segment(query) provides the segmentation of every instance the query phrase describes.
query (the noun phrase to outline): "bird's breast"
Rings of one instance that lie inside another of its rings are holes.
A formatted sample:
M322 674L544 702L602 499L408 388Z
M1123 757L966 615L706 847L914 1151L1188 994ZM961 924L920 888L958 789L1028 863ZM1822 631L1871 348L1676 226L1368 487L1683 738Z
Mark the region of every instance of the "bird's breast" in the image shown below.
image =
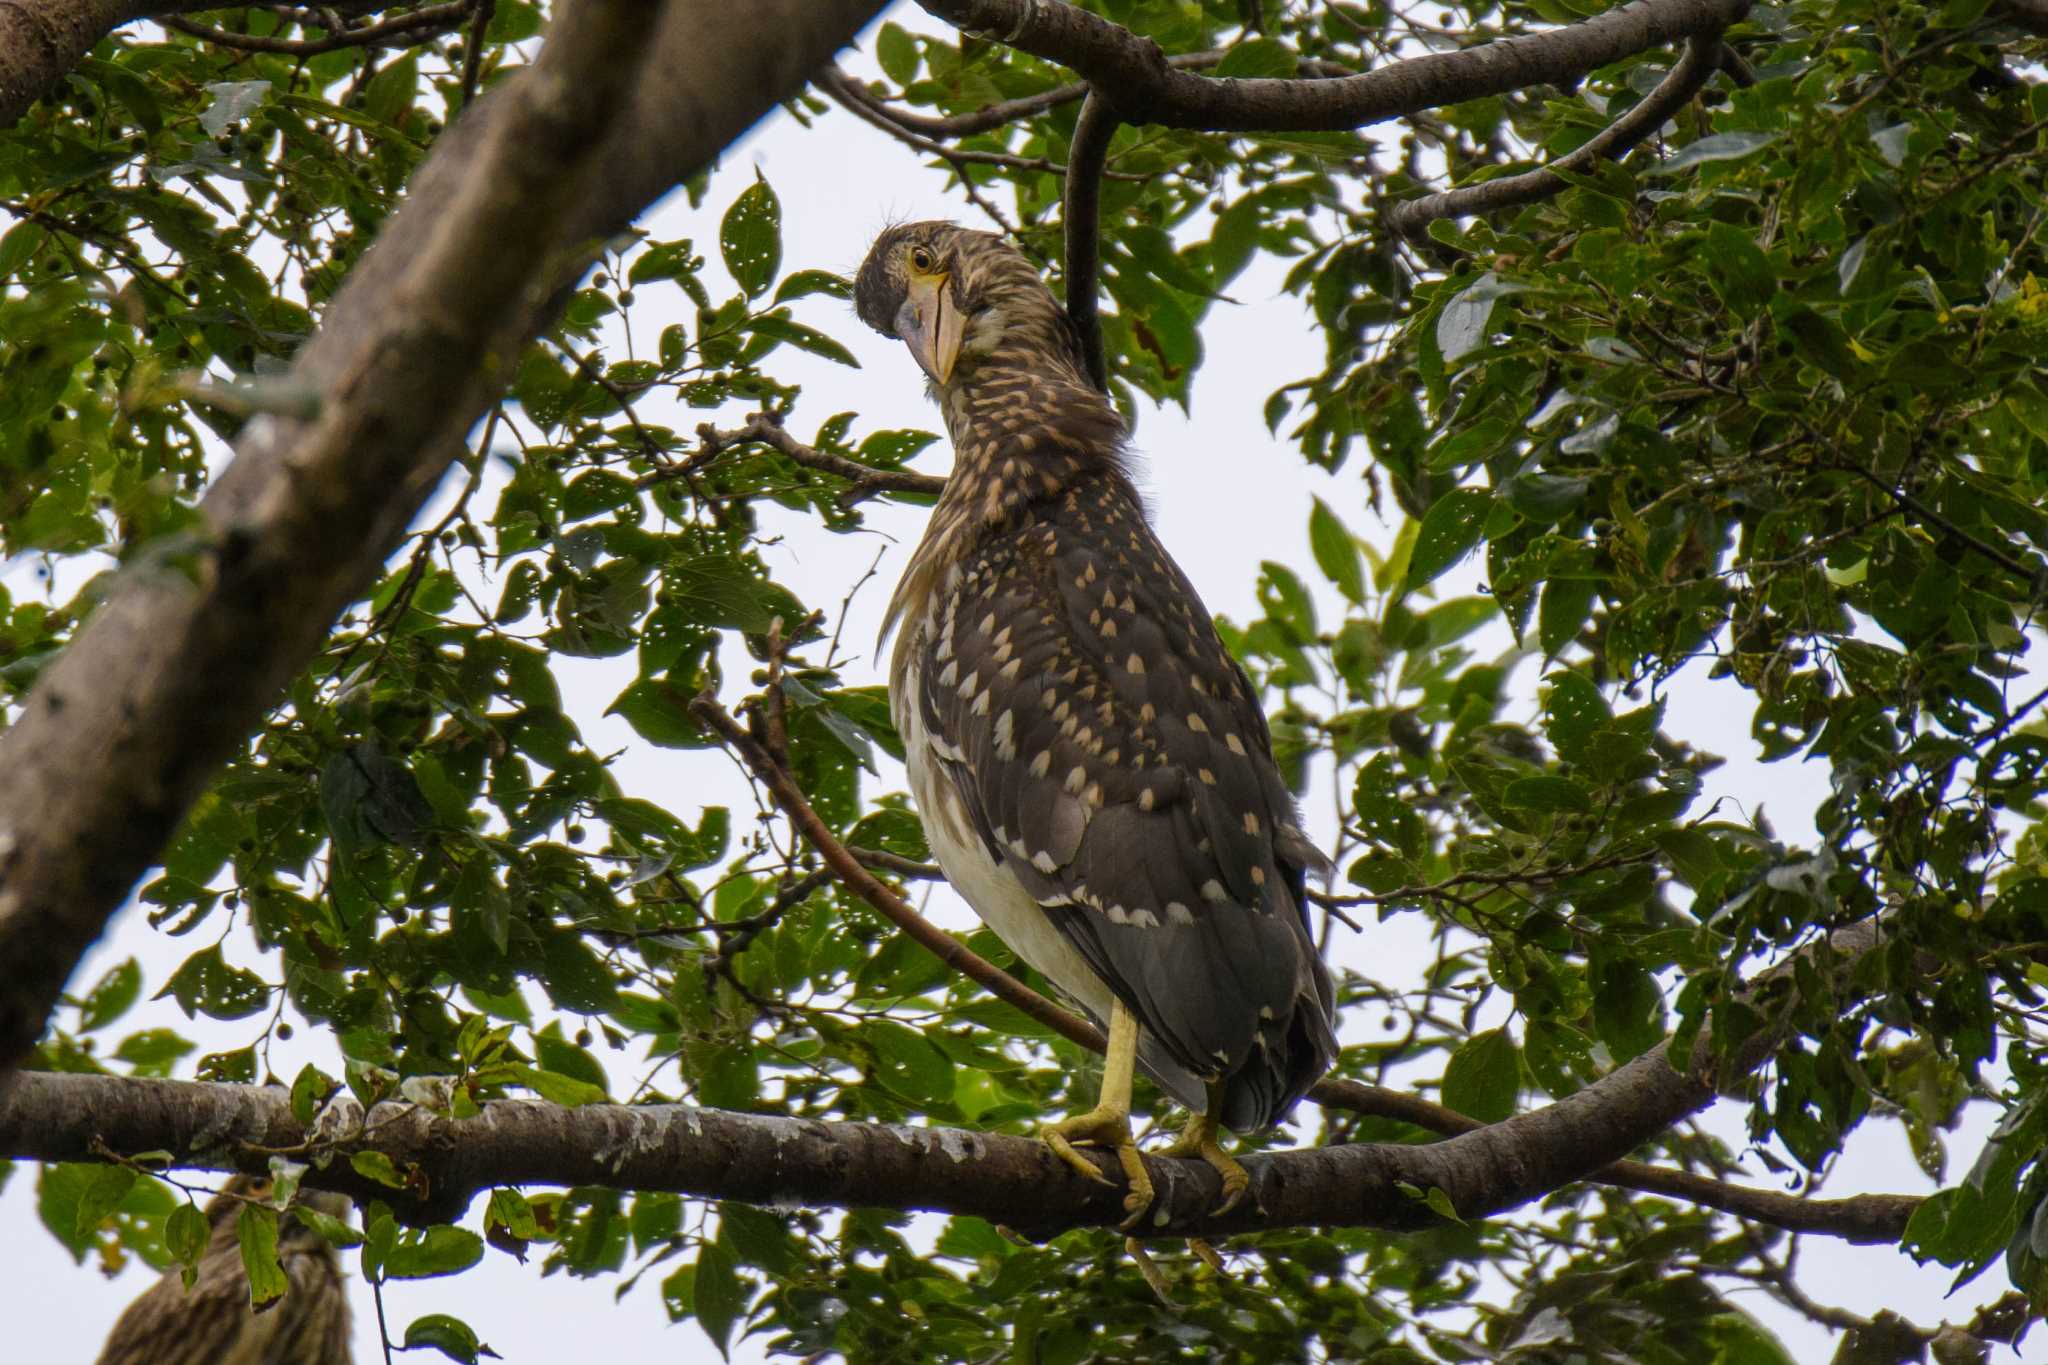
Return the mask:
M928 843L948 881L988 927L1025 962L1098 1018L1107 1018L1112 992L1023 884L993 857L947 767L961 758L960 749L946 737L931 732L920 704L923 660L928 657L930 616L909 623L899 640L891 669L890 696L892 719L904 744L907 775Z

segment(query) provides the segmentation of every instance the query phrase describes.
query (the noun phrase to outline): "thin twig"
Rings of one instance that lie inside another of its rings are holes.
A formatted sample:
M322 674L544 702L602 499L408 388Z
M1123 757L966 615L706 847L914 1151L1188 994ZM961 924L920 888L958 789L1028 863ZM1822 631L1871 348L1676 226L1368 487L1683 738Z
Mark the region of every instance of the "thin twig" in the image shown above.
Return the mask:
M1845 459L1838 465L1863 479L1890 497L1899 507L1912 513L1939 530L1955 538L1987 559L2033 585L2038 595L2044 578L2043 571L2023 563L1965 530L1943 514L1854 461Z
M1438 219L1473 215L1539 200L1561 192L1569 183L1560 172L1580 173L1600 157L1618 158L1649 137L1702 88L1719 67L1723 49L1718 32L1689 39L1682 56L1656 88L1580 147L1538 169L1434 194L1396 205L1386 214L1389 227L1404 235L1413 235Z
M915 149L943 159L952 164L967 162L1063 176L1068 168L1042 157L1025 157L1003 152L972 150L950 147L907 129L865 97L855 81L833 68L819 75L815 81L833 100L858 117ZM1151 177L1109 172L1112 178L1141 182Z
M472 0L473 10L464 56L461 83L461 107L466 109L477 93L487 32L495 14L496 0Z
M1100 186L1109 145L1120 122L1106 101L1092 89L1083 102L1070 146L1063 202L1066 255L1067 312L1077 332L1087 372L1098 390L1108 391L1108 375L1098 310L1097 284L1100 262L1099 223Z
M851 486L838 497L839 504L846 508L882 493L910 493L936 496L944 490L945 478L904 470L884 470L798 442L779 422L764 413L756 413L740 428L721 431L706 425L698 429L706 450L678 467L654 471L639 480L642 487L696 471L726 449L751 442L766 445L800 466L829 473L847 481Z

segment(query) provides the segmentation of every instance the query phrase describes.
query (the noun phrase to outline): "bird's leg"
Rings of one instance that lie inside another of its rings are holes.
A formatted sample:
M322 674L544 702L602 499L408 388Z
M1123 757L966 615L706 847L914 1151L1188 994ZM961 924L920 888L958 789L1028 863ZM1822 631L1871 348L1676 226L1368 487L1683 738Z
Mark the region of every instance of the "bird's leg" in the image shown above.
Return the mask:
M1223 1150L1217 1139L1219 1127L1212 1115L1219 1106L1221 1083L1211 1086L1207 1113L1192 1116L1177 1140L1160 1154L1167 1156L1201 1159L1217 1171L1222 1183L1223 1199L1212 1213L1219 1215L1228 1213L1241 1201L1249 1187L1249 1174L1243 1166Z
M1138 1025L1135 1016L1119 1001L1112 1001L1102 1085L1098 1105L1090 1111L1047 1126L1040 1135L1054 1153L1083 1175L1104 1184L1111 1184L1075 1147L1074 1143L1091 1143L1113 1149L1129 1183L1123 1206L1129 1216L1121 1226L1126 1232L1133 1228L1153 1201L1154 1191L1129 1125Z

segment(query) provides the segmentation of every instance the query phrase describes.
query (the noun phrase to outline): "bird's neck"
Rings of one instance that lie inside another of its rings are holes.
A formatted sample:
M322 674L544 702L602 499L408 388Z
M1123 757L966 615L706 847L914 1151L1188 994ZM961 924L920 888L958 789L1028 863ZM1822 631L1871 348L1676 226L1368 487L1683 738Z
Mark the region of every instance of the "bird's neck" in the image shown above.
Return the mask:
M1055 496L1078 481L1120 469L1127 428L1106 397L1066 364L1041 355L1027 359L998 352L964 369L939 395L948 432L955 448L954 468L939 507L957 517L997 524L1029 503Z
M884 628L885 637L912 604L923 602L952 566L977 549L981 540L1036 503L1052 500L1074 485L1109 477L1128 489L1121 456L1128 429L1106 397L1067 365L1010 363L999 353L958 374L938 395L955 449L954 468L892 602Z

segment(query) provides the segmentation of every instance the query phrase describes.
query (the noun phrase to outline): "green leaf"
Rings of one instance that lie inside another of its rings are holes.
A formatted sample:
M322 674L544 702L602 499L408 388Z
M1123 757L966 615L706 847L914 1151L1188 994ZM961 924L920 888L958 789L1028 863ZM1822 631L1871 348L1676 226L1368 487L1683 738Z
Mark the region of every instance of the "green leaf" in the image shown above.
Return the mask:
M375 1151L359 1151L351 1154L350 1159L351 1168L359 1175L388 1187L401 1189L405 1187L406 1181L391 1158L386 1153Z
M721 1241L705 1245L699 1252L694 1281L694 1314L722 1357L730 1359L729 1343L733 1327L745 1306L745 1295L736 1272L736 1259L733 1252Z
M681 620L700 625L738 629L753 633L765 633L778 615L792 629L805 613L796 597L758 573L748 562L726 555L705 554L678 558L665 565L662 572L663 595Z
M1776 273L1749 233L1727 222L1715 221L1707 226L1704 253L1707 277L1711 285L1731 310L1741 317L1750 318L1769 301L1778 288Z
M1273 38L1259 37L1240 43L1233 47L1213 70L1213 76L1232 78L1291 78L1297 73L1297 58L1287 44Z
M1555 776L1530 776L1509 782L1501 798L1509 806L1546 812L1582 812L1592 809L1591 799L1578 783L1567 778Z
M768 336L795 346L800 349L852 368L859 368L859 362L843 344L816 329L775 314L768 314L751 319L745 329L756 335Z
M612 1007L617 997L617 983L611 970L576 933L564 931L550 936L543 947L544 965L541 980L552 999L563 1008L584 1014L600 1014Z
M1538 642L1546 658L1557 658L1574 642L1590 616L1597 597L1598 583L1590 578L1553 577L1543 583L1538 610Z
M908 85L916 76L921 60L916 39L908 32L893 22L885 22L878 31L876 38L876 58L884 74L899 87Z
M954 1088L953 1064L946 1055L921 1033L886 1019L874 1019L864 1027L861 1035L875 1051L877 1077L891 1090L911 1100L936 1104L949 1100Z
M101 1224L126 1200L138 1177L131 1168L95 1163L58 1163L44 1167L38 1185L38 1210L45 1227L81 1261L98 1237Z
M601 1086L555 1072L524 1065L515 1065L509 1068L520 1082L549 1102L569 1107L606 1102L609 1097Z
M306 1063L296 1077L291 1090L290 1101L294 1117L301 1123L311 1125L319 1108L341 1086L339 1082L312 1064Z
M1519 1050L1503 1030L1495 1029L1472 1036L1454 1052L1446 1064L1442 1085L1442 1099L1447 1106L1481 1122L1496 1123L1507 1119L1514 1111L1521 1080Z
M1362 605L1365 600L1365 586L1360 554L1355 539L1329 507L1318 497L1313 500L1309 526L1311 552L1325 577L1352 603Z
M187 959L154 998L173 997L190 1018L200 1011L216 1019L231 1020L247 1017L269 1007L270 989L256 974L225 964L220 948L217 944Z
M833 272L819 269L806 269L794 272L783 278L772 299L772 303L777 305L800 298L820 294L843 300L852 298L852 284L844 277Z
M28 221L17 224L0 237L0 280L6 280L31 261L44 242L45 229Z
M360 1245L364 1240L363 1235L340 1218L306 1204L297 1204L290 1212L300 1223L322 1237L330 1245L340 1250Z
M386 125L397 125L411 107L419 86L419 71L416 51L408 50L402 57L387 64L372 77L364 91L363 111L366 116Z
M196 1265L210 1241L210 1224L204 1212L188 1200L174 1209L164 1223L164 1246L176 1261L188 1266Z
M1495 300L1522 291L1524 287L1504 280L1490 271L1484 273L1445 304L1438 316L1435 335L1437 348L1446 364L1451 364L1485 344L1490 334L1490 321Z
M406 1327L402 1345L405 1349L432 1348L465 1365L475 1365L480 1355L487 1354L496 1359L496 1353L482 1346L474 1330L460 1319L444 1314L429 1314L416 1319Z
M723 218L720 228L720 248L726 267L746 295L753 298L766 290L779 271L781 255L779 202L766 181L758 181L740 194Z
M277 1255L278 1219L276 1210L257 1203L243 1203L237 1215L237 1229L242 1263L248 1278L251 1305L259 1306L284 1295L291 1285Z
M477 1263L483 1256L483 1241L477 1234L466 1229L448 1225L437 1225L421 1230L410 1230L400 1235L385 1257L384 1267L386 1276L402 1279L428 1278L457 1273Z
M697 723L688 710L689 697L665 681L644 679L631 685L618 695L606 709L605 715L619 715L645 740L660 747L675 748L703 748L715 742L714 737Z
M1453 567L1480 542L1492 500L1491 492L1481 489L1455 488L1438 499L1422 518L1411 555L1404 587L1408 592L1422 587Z
M133 1005L139 994L142 982L141 970L136 960L131 957L110 969L97 981L79 1005L80 1015L77 1027L78 1033L89 1033L104 1027L119 1018Z
M1775 141L1778 134L1752 131L1735 131L1703 137L1687 145L1670 157L1650 167L1645 173L1654 176L1672 175L1703 163L1744 158Z

